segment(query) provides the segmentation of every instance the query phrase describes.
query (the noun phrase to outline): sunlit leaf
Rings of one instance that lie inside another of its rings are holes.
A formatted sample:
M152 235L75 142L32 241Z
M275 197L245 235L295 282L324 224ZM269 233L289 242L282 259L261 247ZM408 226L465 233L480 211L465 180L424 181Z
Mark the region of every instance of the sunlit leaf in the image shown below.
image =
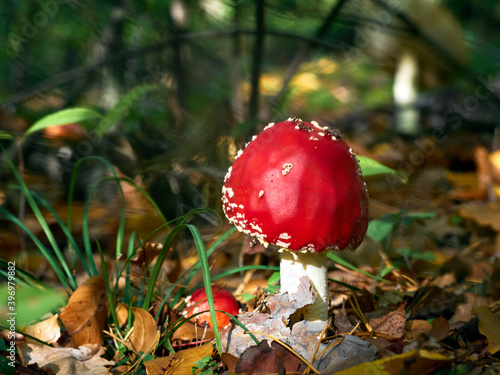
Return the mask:
M396 176L402 180L403 182L407 182L407 177L401 173L378 162L370 158L361 156L357 156L362 172L363 176L367 176L385 174L391 174Z
M102 276L97 276L89 279L76 290L70 298L66 307L60 314L60 319L66 329L66 333L71 337L76 347L87 344L94 344L103 345L103 331L106 321L108 310L108 305L106 295L105 283Z
M102 115L95 111L91 109L87 108L68 108L46 116L42 118L36 122L29 128L25 131L24 137L25 137L34 132L39 131L51 126L55 126L64 125L72 123L77 123L83 121L92 120L102 118Z

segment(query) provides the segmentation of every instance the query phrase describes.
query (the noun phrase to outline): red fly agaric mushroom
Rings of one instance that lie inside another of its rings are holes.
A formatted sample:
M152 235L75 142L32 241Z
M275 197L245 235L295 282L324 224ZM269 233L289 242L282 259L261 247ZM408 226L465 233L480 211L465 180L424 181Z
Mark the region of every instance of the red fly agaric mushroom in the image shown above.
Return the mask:
M224 311L232 315L237 315L239 311L239 305L235 297L227 290L218 286L212 286L213 297L215 310L220 310L215 313L218 327L222 328L228 325L230 321L230 317L219 311ZM188 318L200 312L202 312L194 318L197 324L201 324L206 323L209 327L213 327L206 294L205 288L201 287L195 291L187 298L187 302L183 312L186 318Z
M317 298L314 304L301 311L305 319L311 321L325 321L328 314L327 250L356 249L366 234L368 219L368 195L357 159L338 131L319 126L315 121L309 123L293 118L276 124L271 123L240 152L226 174L222 198L224 211L228 219L242 232L252 235L265 245L272 244L280 247L281 292L296 293L301 276L308 276L317 293Z

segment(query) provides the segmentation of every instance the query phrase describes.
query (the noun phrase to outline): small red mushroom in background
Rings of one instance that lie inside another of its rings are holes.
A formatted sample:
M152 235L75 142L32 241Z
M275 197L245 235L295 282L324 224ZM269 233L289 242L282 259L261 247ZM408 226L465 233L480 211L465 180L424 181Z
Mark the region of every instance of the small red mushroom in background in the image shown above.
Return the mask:
M85 129L74 123L70 123L64 125L50 126L43 129L42 133L45 138L57 140L67 141L74 142L86 139L87 135Z
M239 305L236 299L231 292L219 286L212 286L213 297L215 310L220 310L215 312L216 316L217 325L220 329L226 326L230 323L230 317L219 311L224 311L232 315L237 315L239 312ZM198 313L201 313L194 317L195 322L200 325L206 324L210 327L213 327L206 294L205 288L201 287L188 296L186 300L186 305L183 310L183 313L187 319Z
M325 127L321 127L314 121L310 123L294 118L282 122L270 124L239 153L226 175L222 198L224 211L228 219L242 232L252 235L265 245L274 244L280 248L281 292L296 293L301 276L308 276L318 295L315 303L301 311L305 319L311 321L326 321L328 316L327 250L356 249L364 238L368 223L368 194L357 159L338 131Z

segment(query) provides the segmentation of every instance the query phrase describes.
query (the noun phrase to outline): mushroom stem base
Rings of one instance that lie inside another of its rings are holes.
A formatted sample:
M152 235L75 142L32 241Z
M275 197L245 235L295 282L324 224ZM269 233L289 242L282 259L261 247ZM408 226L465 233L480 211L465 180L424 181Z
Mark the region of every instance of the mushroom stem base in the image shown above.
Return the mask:
M303 315L305 320L312 321L326 321L328 318L328 291L327 268L327 252L320 253L306 252L294 252L285 250L281 250L280 254L281 292L286 292L290 294L297 292L299 283L299 279L303 276L307 276L310 280L317 294L316 301L311 305L306 306L298 311L299 314Z

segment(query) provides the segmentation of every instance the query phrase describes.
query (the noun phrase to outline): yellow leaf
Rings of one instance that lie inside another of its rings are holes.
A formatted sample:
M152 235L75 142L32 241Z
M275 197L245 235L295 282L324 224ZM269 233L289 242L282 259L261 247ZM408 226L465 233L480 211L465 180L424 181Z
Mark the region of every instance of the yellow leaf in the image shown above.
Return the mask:
M367 362L362 364L336 373L336 375L389 375L403 373L425 375L435 373L438 369L451 363L454 360L439 354L424 350L414 350L407 353L385 358L371 362Z
M140 308L132 307L132 311L134 315L133 331L130 337L130 341L134 349L137 353L142 352L146 353L156 348L159 338L159 332L154 319L150 313Z
M491 312L487 306L481 306L477 307L473 307L473 311L476 315L479 321L479 332L488 338L488 351L492 354L494 354L500 350L500 319L495 315Z
M213 350L213 346L210 342L202 345L183 350L167 357L159 358L145 362L144 363L148 375L185 374L192 374L192 370L194 363L203 358L203 357L212 356Z

